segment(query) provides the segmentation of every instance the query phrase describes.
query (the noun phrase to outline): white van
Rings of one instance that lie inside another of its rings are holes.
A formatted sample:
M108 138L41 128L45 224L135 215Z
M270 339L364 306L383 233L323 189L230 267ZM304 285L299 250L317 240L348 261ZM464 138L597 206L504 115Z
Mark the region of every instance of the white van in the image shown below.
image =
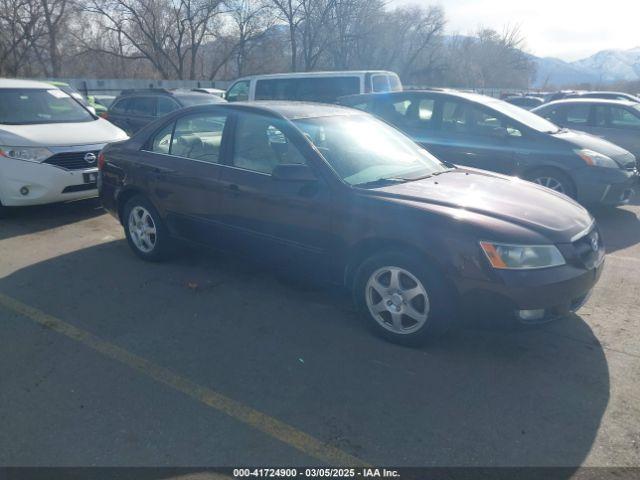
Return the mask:
M128 139L123 131L102 118L96 116L62 90L50 84L24 80L0 79L0 216L6 212L6 207L33 205L79 199L97 195L97 160L100 150L108 143Z
M305 72L259 75L240 78L227 90L225 97L227 101L281 100L335 103L336 99L342 96L363 93L402 91L402 84L397 74L387 71L338 71L334 72Z

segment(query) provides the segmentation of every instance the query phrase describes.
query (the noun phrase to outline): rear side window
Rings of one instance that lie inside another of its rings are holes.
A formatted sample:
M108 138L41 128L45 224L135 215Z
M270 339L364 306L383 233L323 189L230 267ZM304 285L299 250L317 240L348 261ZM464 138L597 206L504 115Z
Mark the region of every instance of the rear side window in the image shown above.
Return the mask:
M222 137L227 118L225 114L215 113L185 115L162 128L154 138L150 149L154 152L172 155L210 163L219 163Z
M309 78L297 78L265 79L256 81L256 91L255 96L256 100L282 100L309 101L329 103L335 103L338 97L360 93L360 77L311 77Z

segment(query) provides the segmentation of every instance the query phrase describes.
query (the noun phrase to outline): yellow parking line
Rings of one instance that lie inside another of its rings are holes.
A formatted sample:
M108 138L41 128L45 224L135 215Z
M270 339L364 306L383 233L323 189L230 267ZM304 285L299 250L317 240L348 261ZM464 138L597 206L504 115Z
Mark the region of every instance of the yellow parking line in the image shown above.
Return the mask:
M289 425L208 388L204 387L177 374L104 340L90 333L6 295L0 293L0 305L14 312L24 316L43 326L73 339L110 358L135 369L147 376L173 388L208 406L285 443L310 456L332 465L351 466L367 466L365 462L317 439Z

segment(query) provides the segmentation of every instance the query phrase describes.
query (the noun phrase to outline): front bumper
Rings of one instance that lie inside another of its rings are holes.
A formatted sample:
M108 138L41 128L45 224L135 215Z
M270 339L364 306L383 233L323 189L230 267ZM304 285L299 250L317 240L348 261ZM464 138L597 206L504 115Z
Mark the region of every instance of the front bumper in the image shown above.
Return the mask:
M575 171L574 174L576 181L578 201L583 204L588 205L605 205L614 206L628 203L635 195L638 189L638 183L639 175L637 170L629 170L610 168L586 167Z
M0 157L0 202L5 206L23 206L44 204L85 198L97 195L97 188L95 183L85 183L84 174L97 172L97 167L75 170L68 170L53 165L16 160Z
M498 270L488 267L486 277L481 280L466 280L459 284L463 309L467 315L476 318L480 316L486 319L497 318L514 318L524 323L540 323L554 319L576 311L585 303L602 273L605 253L602 244L595 251L589 250L589 243L593 230L573 243L557 244L567 263L558 267L529 270ZM520 315L523 311L527 313L537 312L535 316Z

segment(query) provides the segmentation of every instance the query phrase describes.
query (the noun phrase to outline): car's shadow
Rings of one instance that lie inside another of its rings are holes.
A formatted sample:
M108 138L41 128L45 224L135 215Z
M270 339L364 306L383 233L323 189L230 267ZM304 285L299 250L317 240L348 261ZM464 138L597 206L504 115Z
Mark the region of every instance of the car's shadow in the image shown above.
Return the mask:
M611 253L640 243L640 219L631 209L618 207L620 208L604 208L593 210L592 213L596 219L603 236L607 252Z
M10 209L6 217L0 219L0 240L6 239L25 234L30 234L44 231L99 216L105 213L98 198L91 198L72 202L14 208Z
M299 288L278 280L270 271L230 256L194 249L163 264L148 264L135 257L122 239L68 254L24 268L0 280L0 291L94 334L136 354L286 422L330 444L377 465L438 466L579 466L590 452L609 399L609 372L602 346L582 318L575 316L546 327L521 331L457 330L421 349L401 348L372 336L352 308L347 296L326 288ZM136 431L137 445L113 445L109 455L137 464L152 465L163 462L153 455L155 445L176 442L180 437L168 428L154 432ZM215 441L225 443L224 432L212 429L204 437L190 438L191 449L174 449L184 453L174 463L184 465L226 464L229 460L215 448ZM90 441L96 434L91 424L60 424L58 435L74 438L78 445L64 444L65 451L74 451L73 464L89 463L101 455ZM51 464L70 463L41 439L45 432L34 430L10 432L15 441ZM136 419L123 423L127 417L120 407L93 414L112 417L111 428L136 430ZM65 409L65 400L59 399L42 414L55 417L57 409ZM252 464L252 446L236 445L245 454L243 464ZM254 449L273 440L256 432ZM195 410L184 428L189 430L201 421ZM35 395L13 390L10 383L2 388L6 395ZM2 459L9 464L29 464L27 452L24 458ZM191 400L185 397L181 415L188 415ZM34 338L16 340L28 350ZM149 411L145 414L165 422L160 412ZM272 465L288 463L286 458L273 458ZM114 394L127 395L114 386ZM48 397L42 386L37 394Z

